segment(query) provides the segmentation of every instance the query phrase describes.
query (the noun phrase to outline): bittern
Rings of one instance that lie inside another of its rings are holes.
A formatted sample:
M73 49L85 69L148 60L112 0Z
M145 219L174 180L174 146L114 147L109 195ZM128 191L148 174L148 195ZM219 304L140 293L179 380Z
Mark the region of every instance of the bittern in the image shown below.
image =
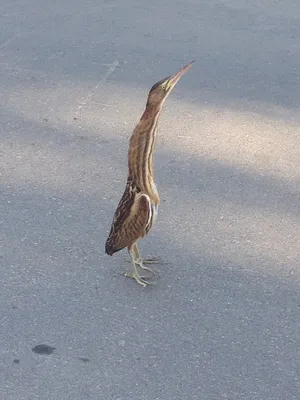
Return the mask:
M155 221L160 201L157 189L154 182L153 163L153 155L157 133L158 121L164 102L178 81L192 66L192 62L181 69L178 73L161 80L152 86L148 96L145 110L139 122L135 128L130 139L128 155L128 176L125 190L115 212L110 232L106 244L105 250L107 254L111 255L127 246L133 269L131 273L125 273L125 276L133 278L140 284L144 286L151 283L146 280L138 271L137 267L152 272L151 270L143 265L147 260L142 261L139 252L137 241L148 233Z

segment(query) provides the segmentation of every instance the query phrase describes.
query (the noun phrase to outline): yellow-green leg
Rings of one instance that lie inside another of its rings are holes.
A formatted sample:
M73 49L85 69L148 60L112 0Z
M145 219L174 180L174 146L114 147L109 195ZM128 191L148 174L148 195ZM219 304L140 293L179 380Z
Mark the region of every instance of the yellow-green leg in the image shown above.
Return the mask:
M159 262L158 260L152 259L151 258L142 260L142 259L140 256L140 255L137 243L134 243L133 248L134 253L135 257L135 264L139 266L142 269L146 270L151 273L154 274L155 272L151 269L147 267L144 266L144 264L154 264Z
M152 272L151 270L140 265L142 264L141 260L136 258L136 252L134 246L130 247L132 248L128 248L130 259L133 269L133 271L129 273L127 271L125 274L126 277L129 277L135 279L140 285L144 286L156 284L153 282L149 282L145 280L143 276L140 275L137 269L137 265L138 265L143 269L149 270Z

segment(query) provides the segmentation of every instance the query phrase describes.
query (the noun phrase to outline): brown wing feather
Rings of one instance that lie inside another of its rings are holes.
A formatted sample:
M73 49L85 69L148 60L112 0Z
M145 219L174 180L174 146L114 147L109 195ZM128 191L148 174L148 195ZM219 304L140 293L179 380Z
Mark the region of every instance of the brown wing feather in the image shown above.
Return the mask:
M139 193L133 188L128 185L116 210L110 233L107 240L105 249L107 254L111 255L116 252L124 248L133 244L137 240L145 235L147 224L148 224L151 210L150 205L150 200L147 195Z

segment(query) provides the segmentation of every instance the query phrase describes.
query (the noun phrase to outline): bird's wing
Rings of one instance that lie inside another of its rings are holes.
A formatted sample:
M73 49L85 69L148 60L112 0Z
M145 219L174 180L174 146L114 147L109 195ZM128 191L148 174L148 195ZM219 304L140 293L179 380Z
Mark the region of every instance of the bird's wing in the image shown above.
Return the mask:
M110 233L106 243L106 253L110 255L126 247L131 245L140 238L145 235L147 226L148 226L152 215L151 205L149 196L139 193L134 193L130 194L125 192L116 210Z

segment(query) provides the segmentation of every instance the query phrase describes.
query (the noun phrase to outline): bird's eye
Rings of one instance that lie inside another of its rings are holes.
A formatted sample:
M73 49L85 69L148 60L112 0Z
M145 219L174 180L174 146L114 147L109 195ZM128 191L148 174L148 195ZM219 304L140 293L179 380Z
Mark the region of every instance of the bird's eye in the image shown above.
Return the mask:
M167 91L167 82L166 82L162 84L161 87L163 90Z

